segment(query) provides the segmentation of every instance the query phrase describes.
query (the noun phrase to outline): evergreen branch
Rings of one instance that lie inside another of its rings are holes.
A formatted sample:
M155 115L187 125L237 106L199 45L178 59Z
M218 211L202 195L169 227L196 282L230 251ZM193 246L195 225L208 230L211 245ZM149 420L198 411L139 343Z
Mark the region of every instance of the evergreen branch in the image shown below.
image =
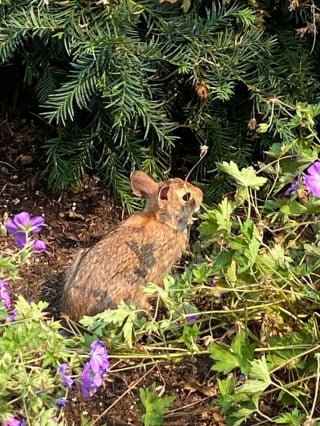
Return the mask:
M91 98L96 92L96 84L97 80L94 71L94 60L91 56L77 60L79 61L71 66L75 69L71 71L69 81L63 84L51 94L49 96L45 107L53 109L51 111L44 114L49 120L51 122L55 120L63 125L65 125L68 119L73 120L75 113L75 105L80 109L89 107L87 106Z

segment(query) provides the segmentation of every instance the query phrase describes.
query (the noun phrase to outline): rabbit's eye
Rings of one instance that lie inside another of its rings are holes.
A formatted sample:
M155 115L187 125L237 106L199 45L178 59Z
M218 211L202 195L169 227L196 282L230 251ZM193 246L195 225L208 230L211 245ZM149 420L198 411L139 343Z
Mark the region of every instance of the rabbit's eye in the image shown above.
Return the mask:
M183 198L183 200L187 202L188 201L190 200L191 196L192 195L188 192L184 194L182 198Z

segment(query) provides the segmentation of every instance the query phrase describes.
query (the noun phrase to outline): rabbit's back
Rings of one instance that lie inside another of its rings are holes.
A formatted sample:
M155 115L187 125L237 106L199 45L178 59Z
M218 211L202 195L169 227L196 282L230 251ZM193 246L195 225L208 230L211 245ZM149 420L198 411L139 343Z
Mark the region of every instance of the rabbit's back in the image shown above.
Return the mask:
M75 320L84 315L93 315L106 309L115 307L122 300L129 302L134 300L140 307L145 309L149 306L142 287L149 282L161 284L164 277L170 270L187 246L188 237L186 229L181 232L159 221L153 213L140 212L131 216L117 228L112 231L93 247L80 253L73 264L67 271L61 310Z

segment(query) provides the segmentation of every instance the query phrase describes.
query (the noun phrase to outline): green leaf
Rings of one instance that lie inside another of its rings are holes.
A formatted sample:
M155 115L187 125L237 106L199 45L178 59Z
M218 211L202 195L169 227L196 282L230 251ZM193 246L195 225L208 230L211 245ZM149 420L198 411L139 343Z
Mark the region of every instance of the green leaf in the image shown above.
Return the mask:
M226 197L222 200L222 201L218 206L215 212L218 229L220 231L225 230L229 233L231 230L232 223L231 219L231 215L233 212L235 208L235 203L230 202Z
M263 381L269 385L271 384L271 381L265 356L262 356L261 359L255 360L251 362L251 367L250 376L257 378Z
M256 172L252 166L247 167L240 170L239 169L236 163L232 161L228 163L224 161L224 162L218 164L219 168L231 176L236 180L239 185L257 190L263 185L267 182L267 179L263 177L257 177Z
M231 344L231 347L234 353L238 356L239 366L243 374L248 374L252 367L250 361L253 360L254 355L254 351L255 345L250 343L249 341L247 332L241 330L234 338Z
M199 349L196 343L197 338L198 340L199 332L199 325L195 324L191 326L185 325L183 329L183 333L181 337L177 340L180 342L184 343L189 350L193 353L195 352L199 352Z
M235 388L235 381L233 377L221 380L219 378L217 379L218 387L220 392L222 396L230 395L232 394Z
M231 353L229 348L221 345L222 344L213 343L209 348L210 355L215 361L214 365L211 368L212 370L221 372L225 374L229 373L231 371L239 366L239 362L237 356Z
M248 379L244 385L240 388L240 392L245 393L254 394L258 393L262 393L269 385L262 381L258 380L254 380Z
M283 205L280 209L281 212L292 216L299 216L303 214L307 211L307 207L303 205L295 200L289 200L291 201L287 204Z
M186 13L190 8L191 4L191 0L183 0L181 8L182 8L184 13Z
M251 368L249 374L250 379L246 381L246 383L240 388L240 392L245 393L260 393L264 391L272 382L269 374L268 367L264 355L261 359L252 361L250 362Z
M231 283L236 283L237 279L237 262L233 259L228 267L226 272L226 276L227 280Z
M299 426L303 424L304 414L300 413L298 409L294 408L291 413L284 413L274 420L276 424L284 424L292 426Z
M174 400L175 398L172 396L165 396L159 397L156 391L156 386L154 382L152 385L145 389L140 387L140 398L145 411L144 415L143 413L144 426L159 426L164 425L164 421L163 417Z
M274 261L276 266L283 268L289 268L291 263L293 262L293 259L285 254L285 251L283 247L278 244L275 244L270 250L270 254Z

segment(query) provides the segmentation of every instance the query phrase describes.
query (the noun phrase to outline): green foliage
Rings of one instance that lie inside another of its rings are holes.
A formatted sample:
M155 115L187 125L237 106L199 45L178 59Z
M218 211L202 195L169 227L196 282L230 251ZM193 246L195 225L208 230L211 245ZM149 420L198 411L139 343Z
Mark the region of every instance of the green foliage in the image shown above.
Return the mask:
M107 328L108 318L118 314L107 312L83 321L93 333L96 326L105 334L110 346L123 351L123 356L135 357L140 366L169 361L177 362L186 357L194 361L206 355L212 360L211 372L216 381L219 393L212 401L214 407L219 407L227 425L234 426L245 424L298 424L315 421L319 416L317 404L320 372L319 349L319 311L320 307L319 286L320 267L319 254L319 198L311 195L305 186L303 173L318 158L320 143L316 129L316 118L320 110L313 105L297 105L297 110L291 114L297 124L296 131L303 134L307 122L308 133L284 144L274 143L266 153L266 160L255 169L251 167L240 168L233 161L221 163L217 166L235 182L236 192L224 197L217 205L205 206L200 227L200 240L194 244L192 263L179 278L166 277L163 289L151 283L145 290L149 297L157 297L155 311L143 317L136 317L130 324L130 348L128 352L128 338Z
M227 346L215 343L210 346L209 351L212 358L216 361L212 367L213 370L226 374L238 367L239 367L243 374L248 374L249 370L251 370L251 366L250 361L253 360L254 352L254 345L250 344L247 334L244 332L239 332L235 337L232 342L230 348Z
M165 425L163 417L172 403L175 397L169 396L158 396L155 383L154 383L145 389L141 387L140 390L140 398L146 414L143 414L144 426L156 426Z
M280 424L282 424L294 426L299 426L301 425L303 420L303 416L299 411L297 408L294 408L291 413L285 413L279 416L275 421L275 423Z
M23 67L24 84L34 91L42 116L57 128L57 135L48 139L44 145L48 164L46 171L52 190L63 190L81 179L86 172L97 172L116 191L125 207L132 210L133 200L128 193L127 177L131 168L141 168L154 176L163 177L169 168L173 174L183 175L194 163L198 143L209 145L209 152L197 175L208 184L207 196L209 200L231 189L231 181L223 177L221 168L215 168L215 162L234 161L242 168L263 155L261 150L275 142L287 142L301 134L300 120L305 121L303 136L308 130L308 120L313 120L308 103L316 104L319 99L319 73L317 57L310 54L315 41L296 36L297 12L302 23L312 22L312 9L298 4L293 11L282 7L282 2L254 1L233 2L227 1L203 3L194 1L170 3L151 0L108 2L52 2L29 0L20 1L8 0L0 3L0 62L4 73L8 64ZM15 81L17 93L22 82ZM175 157L185 158L183 164ZM305 106L311 115L306 117ZM291 116L294 109L298 116Z
M56 402L58 398L66 395L65 387L58 372L59 365L64 362L68 362L74 371L79 369L81 359L75 352L75 340L67 339L58 332L61 327L60 323L52 320L46 320L43 310L47 306L45 302L29 303L20 295L15 306L18 314L14 322L6 322L0 324L1 343L0 348L0 374L2 386L0 394L0 418L2 422L11 415L26 419L28 424L46 426L52 426L57 424L54 418L57 413ZM59 425L66 425L62 416L59 421Z
M29 234L29 243L22 249L10 249L6 243L0 257L0 380L1 384L0 397L0 424L25 424L39 426L67 425L62 407L57 402L68 403L68 388L59 369L64 363L69 370L66 374L72 382L79 381L80 369L84 359L88 359L84 349L84 339L78 336L68 337L62 331L61 323L48 318L46 310L48 304L41 301L37 303L29 302L21 295L17 295L17 301L13 306L11 300L14 295L9 292L13 280L22 279L20 269L23 264L31 264L31 257L37 255L33 248L31 236ZM81 424L89 426L93 423L82 416ZM0 232L6 236L6 228L0 223Z

